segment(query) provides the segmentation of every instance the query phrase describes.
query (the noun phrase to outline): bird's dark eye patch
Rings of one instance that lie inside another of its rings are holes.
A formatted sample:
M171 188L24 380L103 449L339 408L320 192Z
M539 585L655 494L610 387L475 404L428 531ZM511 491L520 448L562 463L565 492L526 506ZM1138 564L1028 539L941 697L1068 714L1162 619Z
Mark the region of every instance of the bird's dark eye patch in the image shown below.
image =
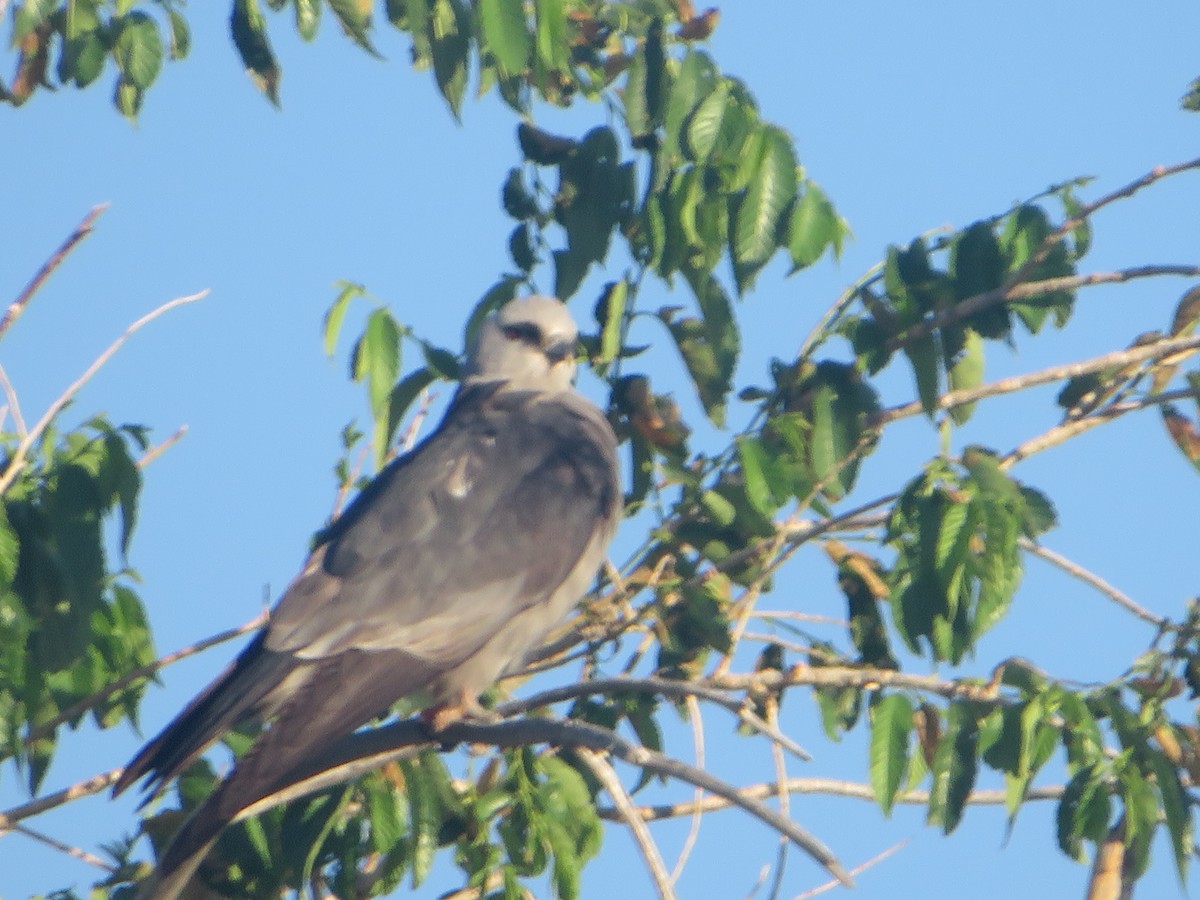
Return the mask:
M533 346L540 347L542 342L542 333L540 328L535 324L528 322L518 322L503 326L503 332L506 338L514 341L518 340Z

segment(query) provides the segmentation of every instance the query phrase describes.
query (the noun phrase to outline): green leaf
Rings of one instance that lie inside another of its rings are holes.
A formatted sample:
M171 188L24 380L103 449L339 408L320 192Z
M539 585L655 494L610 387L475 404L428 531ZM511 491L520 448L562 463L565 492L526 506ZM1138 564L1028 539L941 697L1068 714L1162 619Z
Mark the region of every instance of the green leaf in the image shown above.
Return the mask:
M983 342L977 332L969 328L964 332L964 345L955 358L948 362L948 385L951 391L967 390L977 387L983 382L984 370L984 359ZM970 417L975 407L974 402L953 407L948 411L951 418L957 425L963 425Z
M607 364L616 359L621 347L621 337L624 323L628 286L626 280L622 279L606 286L602 300L604 315L601 323L600 350L596 363Z
M279 105L278 91L281 73L267 37L265 21L257 0L235 0L230 22L233 41L251 78L275 106Z
M910 341L903 346L905 354L909 359L914 371L918 395L925 413L932 419L938 408L939 388L939 354L934 335L927 335L914 341Z
M890 817L897 792L908 764L908 740L913 721L913 710L910 702L904 695L892 693L883 697L871 710L871 733L869 755L869 772L873 793L885 815Z
M990 224L978 221L958 235L952 244L950 266L956 299L963 300L996 289L1003 283L1007 268L999 243ZM1007 338L1011 330L1009 313L1006 304L997 303L969 317L969 324L983 337L991 339Z
M10 46L16 47L39 26L47 20L56 7L58 0L22 0L20 4L15 7L12 37Z
M536 48L537 58L546 71L565 71L570 67L569 48L567 39L566 18L563 0L533 0L536 20Z
M437 380L436 374L429 369L423 367L408 374L393 387L390 393L386 429L382 441L382 446L389 447L399 426L413 403L426 388Z
M1170 841L1181 886L1186 885L1187 873L1193 846L1193 825L1191 809L1191 800L1180 779L1178 770L1161 751L1148 745L1146 751L1153 772Z
M470 22L466 12L456 0L435 0L432 12L431 27L432 32L431 51L435 80L455 119L459 119L463 97L465 93L470 52Z
M716 68L709 56L701 50L690 49L680 62L670 83L664 116L663 153L667 159L678 157L683 151L685 124L699 103L715 89L719 78Z
M947 729L937 747L933 768L934 781L930 796L929 821L941 823L945 834L950 834L960 823L967 799L974 784L977 772L978 723L973 708L967 702L953 702L948 709Z
M429 0L403 0L405 11L405 21L413 41L412 55L414 67L421 68L428 66L432 56L432 43L430 35L432 20L429 7ZM390 20L396 22L394 15L389 13ZM389 0L389 6L394 1ZM402 0L393 0L398 3Z
M19 538L9 521L6 507L0 503L0 594L6 592L11 586L17 571L19 547ZM0 601L0 609L4 605Z
M526 70L533 42L526 19L523 0L479 0L478 6L483 36L487 47L493 54L502 74L509 76L519 76Z
M132 12L116 23L117 37L113 47L113 55L126 81L142 92L151 86L162 68L164 49L157 25L149 15L141 12Z
M371 4L362 0L327 0L331 9L346 33L362 48L378 58L382 58L371 43L369 35L371 20L370 14Z
M1056 835L1058 844L1063 853L1077 861L1084 861L1082 838L1078 825L1078 811L1085 792L1093 782L1095 769L1092 765L1077 771L1065 787L1056 812Z
M366 295L366 288L362 285L349 282L343 280L336 283L342 288L327 311L323 321L323 334L324 350L327 356L333 356L344 319L345 314L351 301L357 297Z
M687 123L685 149L689 159L698 162L707 161L717 147L717 141L724 123L727 109L735 102L731 100L728 83L722 81L697 107Z
M409 808L409 815L412 879L414 889L420 886L431 870L437 846L437 831L440 823L434 791L429 779L420 766L412 761L403 759L398 761L404 776Z
M761 440L751 436L740 436L736 442L744 480L745 493L752 506L765 517L772 517L789 495L786 480L777 463L768 453Z
M173 7L168 7L167 11L170 30L170 44L169 49L171 60L181 60L187 57L191 48L191 34L189 25L181 13ZM297 16L299 25L299 7L309 3L316 4L317 0L297 0Z
M751 161L749 184L744 194L736 203L733 219L732 253L736 271L744 270L748 273L766 263L777 247L781 218L789 205L795 200L797 187L797 161L790 137L781 128L764 126L748 141L745 152ZM738 277L739 289L747 286L747 279Z
M391 415L391 392L399 372L401 328L385 308L378 308L369 316L363 333L354 347L351 358L351 374L355 381L366 381L374 425L373 442L377 467L382 465L387 455L389 437L394 425Z
M804 192L790 210L787 222L786 243L793 262L792 273L816 263L828 247L833 247L835 255L840 251L842 240L848 229L823 191L814 182L806 181Z

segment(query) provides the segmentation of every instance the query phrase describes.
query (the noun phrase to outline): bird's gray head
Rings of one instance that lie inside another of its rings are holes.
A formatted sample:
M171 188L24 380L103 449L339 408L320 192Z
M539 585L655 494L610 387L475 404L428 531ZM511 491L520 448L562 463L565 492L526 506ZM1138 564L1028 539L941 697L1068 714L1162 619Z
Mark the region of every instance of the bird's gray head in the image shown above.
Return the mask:
M570 388L575 374L578 329L566 306L557 298L535 295L512 300L486 319L467 358L466 381L484 381L505 380L510 388L556 391Z

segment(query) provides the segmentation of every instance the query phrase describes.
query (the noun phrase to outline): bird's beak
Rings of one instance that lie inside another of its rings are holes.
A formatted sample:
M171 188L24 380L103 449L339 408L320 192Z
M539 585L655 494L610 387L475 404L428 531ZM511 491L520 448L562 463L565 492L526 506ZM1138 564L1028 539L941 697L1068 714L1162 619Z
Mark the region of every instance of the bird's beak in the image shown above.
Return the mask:
M556 364L570 358L572 358L576 355L577 341L564 341L555 342L543 350L544 354L552 364Z

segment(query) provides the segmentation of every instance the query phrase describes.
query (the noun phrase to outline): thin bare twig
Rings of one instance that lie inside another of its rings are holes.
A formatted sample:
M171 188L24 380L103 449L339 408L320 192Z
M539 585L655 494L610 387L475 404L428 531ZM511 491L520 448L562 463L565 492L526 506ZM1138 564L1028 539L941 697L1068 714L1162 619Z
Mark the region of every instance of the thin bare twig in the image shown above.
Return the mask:
M786 762L778 745L772 743L771 752L775 772L780 811L784 816L791 818L790 793L787 788L787 775ZM788 844L780 839L773 883L769 897L773 900L778 897L782 887L786 866ZM777 696L771 694L766 701L766 720L777 727L779 704Z
M138 679L150 676L166 666L222 643L229 641L256 629L266 622L268 614L266 610L239 627L230 629L166 655L154 661L129 672L90 695L81 699L51 719L30 730L22 740L26 747L51 734L61 725L79 717ZM0 751L0 761L7 757L6 751Z
M598 753L586 747L576 747L574 753L589 769L613 799L614 805L629 828L649 871L659 896L665 900L671 900L676 897L672 877L668 875L662 856L643 818L636 813L632 799L612 766Z
M27 428L22 414L18 395L10 380L4 367L0 364L0 386L4 393L16 427L18 435L23 439L27 434Z
M1137 617L1160 628L1168 624L1169 620L1150 611L1091 571L1056 552L1025 538L1021 538L1018 543L1025 550L1041 558L1091 586Z
M137 461L136 465L140 468L144 468L156 459L184 437L188 431L188 427L186 424L181 426L170 436L163 441L147 450Z
M935 408L947 409L971 403L994 396L1021 391L1039 385L1067 379L1109 368L1116 368L1163 357L1171 354L1200 348L1200 335L1181 338L1169 338L1150 344L1102 355L1074 363L1051 367L1031 373L1001 379L975 388L951 391L937 398ZM876 418L876 425L882 426L903 418L921 414L925 410L920 400L883 410Z
M1089 204L1085 204L1077 215L1066 220L1054 231L1046 237L1034 253L998 288L968 298L907 329L887 342L887 349L893 352L941 327L963 319L991 306L1012 298L1014 289L1025 284L1030 275L1045 259L1052 249L1099 210L1116 201L1130 196L1147 186L1163 178L1189 170L1200 168L1200 158L1171 166L1157 166L1150 172ZM1176 271L1162 274L1181 274Z
M91 777L59 791L32 800L9 809L0 813L0 833L13 829L17 822L81 798L98 793L115 783L123 770L118 768Z
M871 785L835 779L815 777L788 778L784 787L791 794L837 796L875 803L876 799ZM637 807L637 813L650 821L690 816L696 812L696 805L692 800L674 804L652 805ZM999 805L1006 802L1006 793L1003 789L971 791L965 802L970 805ZM747 796L763 799L778 796L780 785L773 781L743 787L741 791ZM1025 799L1035 801L1058 800L1064 790L1063 786L1049 786L1030 789ZM898 792L895 802L910 805L926 805L930 794L927 790L910 790ZM731 805L726 799L707 795L700 803L700 812L704 813L727 808ZM597 811L599 816L606 820L616 820L619 814L609 807L600 807Z
M62 395L54 401L17 447L0 479L0 495L6 492L24 464L26 454L54 418L70 400L120 348L134 333L150 322L176 307L203 299L210 291L205 290L198 293L173 299L148 313L133 323L102 353L93 362L78 379L70 385Z
M695 766L702 770L706 765L703 721L699 704L695 696L688 696L685 701L688 711L693 734ZM675 885L680 877L697 841L702 822L702 814L698 813L693 817L686 837L670 876L670 885ZM698 804L704 797L703 789L697 786L692 800Z
M1007 469L1023 459L1062 443L1096 427L1114 420L1130 412L1179 400L1195 398L1197 394L1195 390L1189 387L1135 399L1126 400L1105 406L1079 418L1069 419L1026 441L1006 455L1001 462L1002 468Z
M851 874L856 876L879 863L905 847L911 840L906 838L852 869ZM832 880L796 895L792 900L805 900L841 886L836 880Z
M15 825L10 830L16 833L20 834L110 873L116 872L117 867L92 853L80 848L62 842L46 834L23 825Z
M41 267L31 280L10 305L0 320L0 338L2 338L43 284L78 244L92 232L96 220L108 207L108 203L94 206L69 236Z

